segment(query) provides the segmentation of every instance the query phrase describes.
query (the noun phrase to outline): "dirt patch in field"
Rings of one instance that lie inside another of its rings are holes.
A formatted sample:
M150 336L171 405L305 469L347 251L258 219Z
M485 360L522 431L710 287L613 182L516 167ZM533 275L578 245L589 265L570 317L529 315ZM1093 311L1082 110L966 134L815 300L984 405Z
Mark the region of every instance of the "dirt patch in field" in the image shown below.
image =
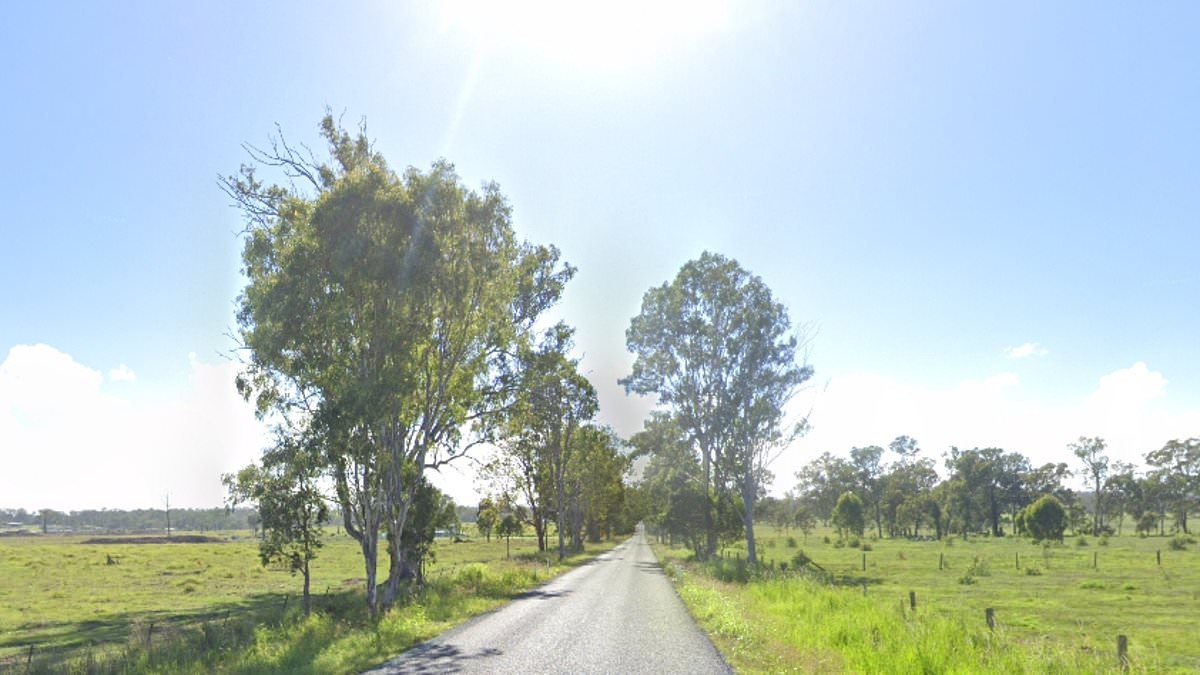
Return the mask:
M168 538L161 536L152 536L98 537L85 540L79 543L86 544L176 544L199 543L225 543L227 539L202 535L179 535Z

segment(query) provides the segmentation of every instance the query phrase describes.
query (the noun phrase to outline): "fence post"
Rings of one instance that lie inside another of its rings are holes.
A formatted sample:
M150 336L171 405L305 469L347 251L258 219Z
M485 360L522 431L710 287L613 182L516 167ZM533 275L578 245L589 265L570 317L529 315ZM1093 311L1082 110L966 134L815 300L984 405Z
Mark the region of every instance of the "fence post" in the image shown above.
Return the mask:
M866 553L862 553L862 571L866 571L867 567L867 555Z
M1015 568L1020 571L1020 556L1019 552L1015 552Z
M862 591L864 596L866 596L868 592L868 585L865 579L862 583Z
M1094 552L1093 555L1093 569L1098 569L1098 552Z
M1157 550L1156 553L1156 559L1157 565L1161 566L1161 550Z
M944 553L939 553L939 566L938 568L940 572L944 567Z
M915 611L917 604L916 595L915 591L909 591L909 602L911 610Z
M990 607L985 609L985 618L989 629L994 631L995 627L995 615L994 608Z
M1128 640L1126 635L1118 635L1117 646L1118 656L1121 668L1124 672L1129 670L1128 647Z
M27 660L27 665L26 672L27 674L31 672L31 664L34 651L34 645L29 645Z

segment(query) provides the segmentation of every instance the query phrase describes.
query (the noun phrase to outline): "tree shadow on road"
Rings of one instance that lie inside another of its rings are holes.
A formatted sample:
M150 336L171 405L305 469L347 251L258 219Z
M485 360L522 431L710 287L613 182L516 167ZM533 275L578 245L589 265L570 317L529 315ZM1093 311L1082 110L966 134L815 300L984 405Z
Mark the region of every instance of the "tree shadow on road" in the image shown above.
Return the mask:
M410 650L403 655L367 672L363 675L381 675L451 673L461 672L473 661L501 656L503 651L493 648L486 648L473 653L468 653L453 645L425 643Z
M563 597L568 595L572 592L568 590L556 590L550 591L539 589L534 589L514 595L512 599L517 600L529 598L535 598L542 599Z
M634 565L640 570L648 573L662 575L663 571L662 566L655 562L638 562Z

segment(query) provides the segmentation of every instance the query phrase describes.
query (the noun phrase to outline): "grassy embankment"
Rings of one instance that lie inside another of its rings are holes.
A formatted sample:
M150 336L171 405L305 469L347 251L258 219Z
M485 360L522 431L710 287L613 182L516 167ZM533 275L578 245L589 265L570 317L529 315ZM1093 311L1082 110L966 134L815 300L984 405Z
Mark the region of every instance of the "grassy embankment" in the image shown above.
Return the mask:
M357 543L345 536L332 536L313 564L314 615L306 619L301 614L301 578L259 565L256 542L249 538L219 543L175 544L84 544L85 537L0 537L0 672L29 672L352 673L375 664L470 617L491 609L617 543L589 545L586 553L560 564L536 552L536 541L530 537L512 539L512 558L507 560L504 540L437 543L436 561L427 567L428 587L376 622L366 616L362 587L363 569ZM380 574L386 574L386 558L380 560Z
M1177 551L1166 537L1068 537L1064 544L1036 545L1027 539L985 537L923 542L897 540L861 541L867 547L839 547L834 534L823 531L804 540L799 533L762 528L759 553L770 571L756 575L745 567L745 546L724 549L724 558L701 564L690 561L687 551L654 546L687 606L738 672L807 672L944 673L948 672L1067 673L1121 672L1117 651L1118 635L1127 635L1129 666L1133 672L1200 672L1200 647L1195 624L1200 612L1200 545L1192 543ZM806 577L779 571L783 562L794 569L793 558L802 549L829 574ZM985 622L986 608L993 608L996 626L991 630ZM915 593L916 609L911 609L909 593Z

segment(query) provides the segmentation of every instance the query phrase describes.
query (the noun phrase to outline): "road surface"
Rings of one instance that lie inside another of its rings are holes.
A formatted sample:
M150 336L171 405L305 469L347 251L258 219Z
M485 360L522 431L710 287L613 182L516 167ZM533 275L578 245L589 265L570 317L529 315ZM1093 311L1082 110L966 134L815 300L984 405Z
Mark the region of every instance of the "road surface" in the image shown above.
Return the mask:
M477 617L367 672L373 675L408 673L688 673L732 673L708 639L694 623L655 560L640 527L635 536L590 563L562 575L493 612Z

